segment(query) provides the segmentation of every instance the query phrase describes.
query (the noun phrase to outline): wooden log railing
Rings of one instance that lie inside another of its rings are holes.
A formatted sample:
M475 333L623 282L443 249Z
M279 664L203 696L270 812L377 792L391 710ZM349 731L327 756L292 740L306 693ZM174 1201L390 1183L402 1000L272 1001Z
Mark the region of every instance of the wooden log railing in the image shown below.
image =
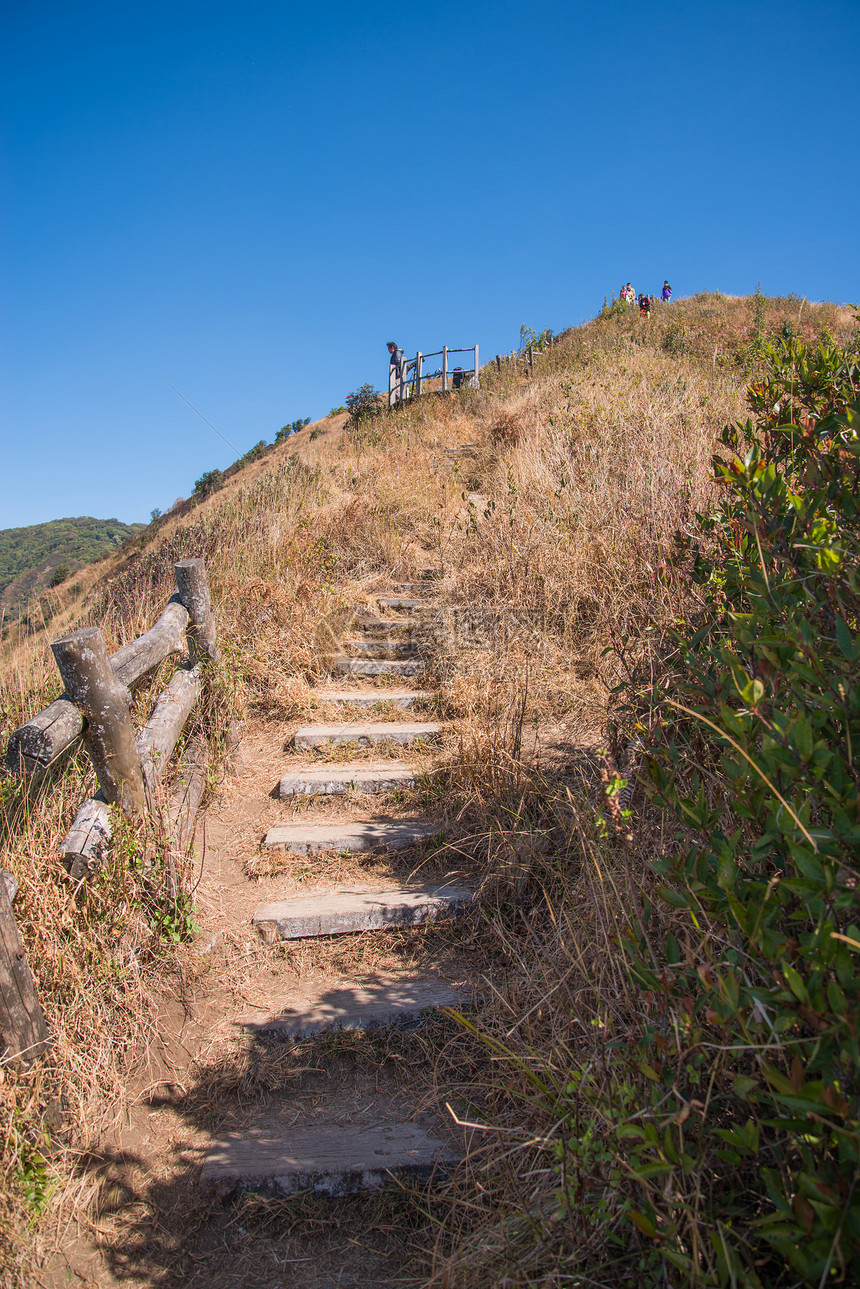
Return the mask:
M74 879L84 880L99 872L108 856L112 835L111 805L133 819L148 815L160 820L168 851L176 844L184 849L190 841L205 782L204 748L193 742L189 745L171 798L162 800L166 767L202 689L201 666L219 657L204 561L192 558L176 564L177 591L152 629L109 657L99 627L86 627L53 641L52 648L66 694L13 733L7 746L6 767L15 775L39 775L82 735L99 784L98 795L81 803L71 829L58 847ZM6 1056L28 1061L43 1051L48 1032L4 883L0 882L0 1036ZM179 667L157 700L145 728L135 737L130 714L130 686L152 671L169 654L183 652L182 632L187 632L188 663ZM174 899L180 892L172 853L167 855L167 878Z
M419 396L424 392L427 381L441 376L441 392L464 387L467 383L476 389L479 384L479 345L470 348L456 349L445 346L439 351L427 354L418 351L414 359L403 359L399 372L394 366L389 366L389 384L388 403L390 407L411 397ZM473 354L472 365L468 368L449 369L449 357L454 354ZM425 372L424 365L428 360L437 357L442 358L440 370L433 373Z
M12 733L7 746L6 757L7 769L14 775L34 775L46 770L68 749L83 732L84 714L69 695L65 694ZM190 621L189 612L177 593L169 601L164 611L149 632L124 646L111 656L110 664L120 683L128 689L150 673L171 653L182 653L184 633Z

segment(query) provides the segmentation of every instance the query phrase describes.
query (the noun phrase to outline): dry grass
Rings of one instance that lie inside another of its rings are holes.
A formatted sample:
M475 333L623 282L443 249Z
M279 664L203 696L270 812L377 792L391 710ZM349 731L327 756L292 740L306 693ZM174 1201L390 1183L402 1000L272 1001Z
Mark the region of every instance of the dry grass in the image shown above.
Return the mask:
M445 748L445 771L426 788L428 801L444 787L446 827L483 885L486 959L504 967L482 1018L483 1039L465 1032L432 1048L440 1087L497 1130L444 1211L433 1282L447 1285L561 1285L611 1256L596 1233L582 1215L607 1184L598 1155L580 1167L579 1210L562 1210L547 1187L562 1135L578 1128L547 1117L552 1098L535 1092L533 1061L563 1081L571 1049L600 1056L611 1037L623 1033L629 1001L613 940L641 906L642 854L662 843L652 821L630 843L596 838L591 820L601 791L594 749L606 740L610 690L683 610L683 591L672 571L674 536L714 499L709 463L720 427L744 415L743 378L755 338L755 302L713 295L659 309L648 324L621 317L570 332L537 363L532 380L509 368L484 370L482 390L425 399L346 435L338 418L311 444L308 430L231 480L224 492L164 520L143 549L87 572L44 630L7 644L0 684L0 731L3 737L59 694L47 639L76 623L96 622L113 649L149 627L172 590L174 561L195 554L206 558L224 653L220 690L238 713L295 722L314 710L313 684L348 626L353 609L430 566L441 569L436 610L443 640L430 662L441 681L444 709L459 718L459 739ZM13 869L22 885L15 909L55 1038L50 1057L26 1075L3 1067L0 1103L5 1149L0 1190L4 1276L20 1283L75 1201L73 1158L92 1147L122 1101L123 1084L151 1038L151 998L175 968L176 957L153 932L146 876L118 850L116 868L95 887L74 889L55 852L80 800L93 790L88 766L78 755L29 792L4 781L1 866ZM790 298L757 306L766 330L789 324L807 336L854 326L847 311ZM160 682L155 680L136 699L136 719L144 719ZM476 443L476 457L447 461L444 448ZM42 1157L48 1188L35 1223Z

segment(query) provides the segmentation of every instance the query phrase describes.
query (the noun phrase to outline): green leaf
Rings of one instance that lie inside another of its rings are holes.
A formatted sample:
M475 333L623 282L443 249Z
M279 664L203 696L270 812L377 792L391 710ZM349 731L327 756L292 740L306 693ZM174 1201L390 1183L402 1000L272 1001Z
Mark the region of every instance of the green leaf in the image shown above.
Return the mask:
M836 620L836 638L838 646L843 655L849 662L854 660L854 640L851 633L843 619L837 615Z
M649 1218L637 1210L629 1208L628 1213L629 1218L634 1224L643 1234L652 1239L659 1239L660 1237L654 1224Z
M792 741L802 764L807 764L811 756L813 748L813 733L808 721L801 711L793 723L791 730Z

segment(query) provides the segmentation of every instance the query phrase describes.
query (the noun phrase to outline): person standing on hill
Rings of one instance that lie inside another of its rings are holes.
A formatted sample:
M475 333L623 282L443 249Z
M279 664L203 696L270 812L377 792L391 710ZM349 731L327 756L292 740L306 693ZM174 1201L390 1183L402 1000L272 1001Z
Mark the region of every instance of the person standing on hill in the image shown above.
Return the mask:
M669 302L672 297L672 289L667 280L664 280L661 296L661 300L664 302Z
M646 318L650 317L651 307L651 301L648 295L644 294L640 294L638 301L639 304L640 318Z
M393 341L388 341L387 346L390 356L389 389L389 407L395 402L400 401L405 377L405 363L403 350Z

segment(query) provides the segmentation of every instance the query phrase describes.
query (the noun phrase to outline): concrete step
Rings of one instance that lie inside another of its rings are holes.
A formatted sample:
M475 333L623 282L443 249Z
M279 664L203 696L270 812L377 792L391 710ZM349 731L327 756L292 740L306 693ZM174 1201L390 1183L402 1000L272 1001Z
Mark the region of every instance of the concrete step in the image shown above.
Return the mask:
M378 660L356 659L341 656L333 659L331 663L331 672L336 675L372 677L386 675L405 677L416 675L426 669L423 661L418 658L406 661L382 659Z
M472 895L466 888L427 886L376 891L343 890L332 893L298 897L257 906L253 916L253 923L267 942L356 933L394 926L419 925L464 911Z
M433 589L432 583L425 582L405 582L396 584L395 589L396 596L411 597L421 597L431 593Z
M344 793L351 789L366 793L388 792L398 787L409 787L414 785L415 779L414 770L397 762L378 763L358 762L303 770L286 774L280 779L279 794L282 799L298 795L318 793L332 795Z
M342 985L328 990L322 995L306 987L304 994L292 995L287 1003L273 1013L260 1009L241 1018L238 1023L247 1032L282 1041L311 1037L324 1032L347 1030L389 1028L408 1029L420 1023L426 1013L434 1009L461 1005L465 994L443 980L411 980L395 979Z
M349 1127L339 1123L289 1127L270 1119L243 1131L228 1132L212 1143L206 1154L199 1184L206 1189L214 1189L224 1195L239 1191L255 1190L291 1196L309 1192L334 1197L381 1189L396 1176L427 1180L460 1162L457 1153L423 1127L414 1123L386 1123Z
M365 658L395 659L412 657L418 653L418 643L413 640L371 640L352 639L343 642L342 647L349 656Z
M275 825L269 829L264 840L264 845L271 850L300 854L331 850L358 853L380 848L391 850L402 850L439 832L438 826L422 821L383 820L379 821L363 821L346 824L312 823L303 822Z
M325 725L302 727L296 731L293 742L297 749L317 747L326 744L356 743L360 746L369 746L373 744L388 741L407 746L419 739L433 739L441 732L438 723L426 722L405 723L395 722L380 722L377 723Z
M381 611L392 610L400 612L416 613L421 610L429 607L428 601L406 596L395 595L384 597L377 597L376 601Z
M392 634L400 636L409 636L416 628L416 624L408 619L379 617L379 618L368 617L363 619L359 619L354 623L354 627L364 632L374 634Z
M432 699L435 695L430 691L413 691L389 689L365 690L352 691L340 690L335 691L317 690L316 697L322 702L366 708L370 708L380 703L392 704L403 710L408 710L423 701Z

